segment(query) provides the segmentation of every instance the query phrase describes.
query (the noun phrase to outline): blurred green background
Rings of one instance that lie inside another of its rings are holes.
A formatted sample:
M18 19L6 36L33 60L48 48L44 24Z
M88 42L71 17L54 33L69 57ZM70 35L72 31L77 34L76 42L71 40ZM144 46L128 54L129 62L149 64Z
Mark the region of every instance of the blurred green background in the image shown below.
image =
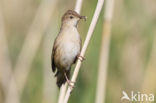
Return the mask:
M115 4L112 25L110 47L108 70L107 76L106 97L106 103L121 103L122 92L123 90L128 92L132 91L145 93L149 94L150 93L156 94L156 75L155 77L156 69L156 41L156 0L115 0ZM0 0L0 14L1 12L0 23L1 23L0 27L5 30L4 34L7 40L9 51L9 57L11 61L12 65L12 70L15 70L16 63L26 38L29 31L34 41L29 41L31 45L40 38L33 37L33 32L37 37L42 35L39 41L39 47L36 51L31 63L29 67L27 80L20 95L20 103L56 103L58 97L59 89L56 87L54 75L51 70L50 64L51 52L54 40L59 31L61 23L61 18L64 13L69 9L74 9L75 4L75 0L5 0ZM69 101L69 103L95 103L96 90L99 60L99 56L101 44L102 31L103 23L103 18L104 10L102 10L93 35L86 53L86 59L83 63L77 80L76 85ZM78 28L81 35L83 42L87 32L96 6L97 0L84 0L82 6L81 15L84 15L88 17L86 22L81 21ZM4 88L3 86L3 82L0 81L0 103L7 103L6 101L7 89L10 87ZM6 75L5 68L0 68L0 75ZM33 57L32 53L27 52L27 56ZM19 70L19 74L23 75L25 72ZM6 82L9 84L10 78L4 81ZM27 49L28 51L33 49L28 46ZM3 63L4 58L1 58L1 63ZM14 96L14 94L11 94L10 97ZM0 28L1 35L3 33ZM45 19L41 22L40 19ZM33 27L33 30L29 29ZM4 49L2 46L0 49ZM48 16L50 18L45 18ZM19 88L17 85L17 90ZM40 33L39 35L36 33Z

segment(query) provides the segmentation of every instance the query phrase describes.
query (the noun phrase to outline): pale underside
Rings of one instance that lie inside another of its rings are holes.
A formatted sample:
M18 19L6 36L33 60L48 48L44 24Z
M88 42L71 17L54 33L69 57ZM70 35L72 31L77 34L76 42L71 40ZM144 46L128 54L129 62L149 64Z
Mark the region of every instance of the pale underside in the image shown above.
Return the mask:
M75 60L75 59L79 53L80 51L80 46L81 42L80 44L81 41L80 36L78 32L76 27L72 26L67 26L63 28L62 29L60 33L57 38L56 42L57 48L55 52L54 59L55 57L55 63L57 68L69 70L71 66Z

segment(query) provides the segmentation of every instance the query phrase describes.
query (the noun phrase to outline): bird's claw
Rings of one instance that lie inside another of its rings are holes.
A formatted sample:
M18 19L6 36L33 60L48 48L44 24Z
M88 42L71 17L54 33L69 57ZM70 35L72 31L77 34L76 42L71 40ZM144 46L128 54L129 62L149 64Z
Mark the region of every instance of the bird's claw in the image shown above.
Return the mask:
M72 88L76 87L74 86L75 82L70 80L67 80L68 85Z
M65 72L64 71L64 75L68 84L68 85L72 88L76 87L74 86L75 82L68 79L68 78Z
M81 62L86 59L82 56L78 55L77 57Z

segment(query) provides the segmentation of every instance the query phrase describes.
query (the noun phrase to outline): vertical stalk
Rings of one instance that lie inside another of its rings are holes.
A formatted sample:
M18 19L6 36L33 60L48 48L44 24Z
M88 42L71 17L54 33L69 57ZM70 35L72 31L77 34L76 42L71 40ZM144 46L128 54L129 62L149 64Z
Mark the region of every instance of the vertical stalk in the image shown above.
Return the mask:
M149 61L148 62L147 68L145 70L145 74L143 83L142 92L145 93L154 93L156 90L156 81L155 83L156 79L156 74L155 76L156 70L156 62L155 64L156 60L156 31L155 29L154 34L153 44L152 48Z
M39 45L42 39L43 33L47 27L49 22L50 21L52 12L51 12L55 6L55 2L59 1L57 0L42 0L42 1L37 11L31 26L27 34L22 48L17 59L17 61L15 67L14 73L15 79L18 89L19 95L19 99L23 91L25 84L26 83L29 72L31 70L31 66L36 53L39 47ZM8 87L9 85L8 90L6 94L6 98L8 102L6 103L12 103L12 99L9 98L13 97L10 95L13 95L12 92L13 91L15 90L13 86L14 81L13 80L11 76L11 80L9 82Z
M106 0L106 6L104 14L103 30L102 41L101 48L100 57L99 68L98 75L97 86L96 99L95 103L104 103L105 99L105 89L106 87L107 73L109 53L110 38L111 36L111 24L112 16L113 12L114 0Z
M12 81L12 88L11 88L12 90L9 96L5 97L4 103L5 101L5 103L9 103L10 98L12 101L10 102L15 103L19 103L20 99L19 100L19 95L17 89L16 84L12 70L12 66L11 61L9 57L10 56L9 53L8 43L7 42L5 28L5 24L3 16L2 8L0 6L0 48L1 46L0 53L0 82L2 83L3 89L5 93L5 95L9 95L7 94L10 89L8 89L9 85L8 85L10 78Z

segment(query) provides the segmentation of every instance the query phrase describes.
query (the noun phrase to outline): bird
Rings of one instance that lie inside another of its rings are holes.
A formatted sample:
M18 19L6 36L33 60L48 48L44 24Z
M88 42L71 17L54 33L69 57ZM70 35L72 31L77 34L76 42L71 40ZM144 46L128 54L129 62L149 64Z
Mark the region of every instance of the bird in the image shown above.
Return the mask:
M51 65L53 73L55 73L55 76L57 79L56 83L59 88L64 84L67 82L69 86L70 85L71 86L72 81L70 81L70 72L72 64L75 64L79 56L80 57L81 57L81 60L85 59L82 57L80 56L81 44L81 38L79 33L77 29L79 21L82 19L84 19L86 22L86 17L84 16L82 16L75 11L73 10L68 10L62 17L61 23L61 27L59 32L56 38L55 39L52 51L51 60Z

